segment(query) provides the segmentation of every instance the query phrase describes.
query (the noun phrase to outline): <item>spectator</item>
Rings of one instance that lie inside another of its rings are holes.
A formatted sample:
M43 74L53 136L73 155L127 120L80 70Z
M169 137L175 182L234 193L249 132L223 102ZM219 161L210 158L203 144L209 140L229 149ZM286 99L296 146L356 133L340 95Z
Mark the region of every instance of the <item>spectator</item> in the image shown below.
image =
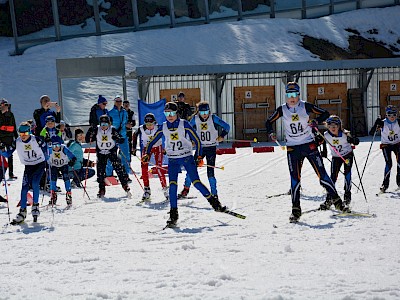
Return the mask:
M182 91L180 92L179 93L177 99L175 103L177 104L178 108L178 115L180 119L182 119L190 121L192 114L191 106L187 103L185 101L185 95Z
M98 99L97 104L93 105L90 112L89 121L90 126L96 128L99 124L99 120L100 116L105 115L109 115L109 113L107 109L106 108L107 103L107 99L105 98L101 95L99 95Z
M86 142L85 141L85 135L82 129L78 128L75 131L75 139L68 142L67 146L77 159L75 163L72 167L69 167L69 172L70 176L73 180L72 184L78 187L82 187L81 182L87 178L92 178L95 174L95 170L91 168L95 166L94 162L84 158L83 155L82 143Z
M122 106L122 99L118 94L114 99L114 107L109 111L109 115L111 119L112 125L122 137L124 141L119 142L118 149L122 152L121 157L121 161L125 168L125 171L128 175L130 172L130 157L128 141L127 136L126 126L128 119L128 114ZM106 174L111 176L112 172L112 166L110 161L107 165Z
M41 108L34 111L33 116L34 119L36 124L35 135L39 137L40 133L45 126L46 124L46 117L51 115L55 117L55 122L59 123L61 119L61 107L55 102L51 102L50 98L48 95L44 95L40 97L40 100ZM50 108L55 106L56 112Z
M18 136L14 114L10 110L10 106L7 100L3 98L0 102L0 141L9 148ZM9 176L9 180L13 180L17 179L13 172L13 155L8 156Z
M136 123L134 111L130 109L130 103L128 100L124 100L123 102L123 106L126 111L127 111L128 115L128 120L126 126L127 135L128 139L129 149L129 153L132 154L132 141L133 127L135 127Z
M68 125L65 121L61 120L59 124L55 127L61 132L61 137L64 142L65 143L72 139L72 132L71 132L69 124Z

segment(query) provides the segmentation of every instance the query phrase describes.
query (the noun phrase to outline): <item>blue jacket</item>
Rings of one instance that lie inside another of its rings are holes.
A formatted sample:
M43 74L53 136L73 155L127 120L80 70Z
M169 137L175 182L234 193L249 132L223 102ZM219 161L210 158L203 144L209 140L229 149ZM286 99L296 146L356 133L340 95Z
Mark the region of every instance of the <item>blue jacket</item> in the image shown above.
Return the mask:
M78 170L82 168L83 162L83 151L82 146L79 142L75 141L73 141L69 144L68 148L76 158L76 161L73 167L75 169L73 170ZM72 169L73 168L69 167L69 170L72 171Z
M112 124L122 136L126 139L127 135L126 130L126 125L128 121L128 115L127 111L123 108L120 109L122 110L118 110L114 105L114 108L109 111L109 116L110 116L112 120Z

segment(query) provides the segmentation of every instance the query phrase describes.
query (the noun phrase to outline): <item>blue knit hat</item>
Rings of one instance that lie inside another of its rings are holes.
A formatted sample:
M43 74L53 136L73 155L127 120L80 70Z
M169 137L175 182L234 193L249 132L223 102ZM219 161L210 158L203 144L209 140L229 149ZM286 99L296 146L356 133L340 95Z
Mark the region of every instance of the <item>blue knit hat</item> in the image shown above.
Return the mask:
M101 95L99 95L98 100L98 104L107 103L107 99L105 98Z

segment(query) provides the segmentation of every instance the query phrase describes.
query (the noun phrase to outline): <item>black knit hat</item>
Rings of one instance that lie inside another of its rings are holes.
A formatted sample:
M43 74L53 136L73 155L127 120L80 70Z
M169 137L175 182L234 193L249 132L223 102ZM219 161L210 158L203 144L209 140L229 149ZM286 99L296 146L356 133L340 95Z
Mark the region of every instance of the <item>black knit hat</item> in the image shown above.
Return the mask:
M82 129L78 128L76 129L75 130L75 140L77 140L78 133L79 134L85 133L84 132Z

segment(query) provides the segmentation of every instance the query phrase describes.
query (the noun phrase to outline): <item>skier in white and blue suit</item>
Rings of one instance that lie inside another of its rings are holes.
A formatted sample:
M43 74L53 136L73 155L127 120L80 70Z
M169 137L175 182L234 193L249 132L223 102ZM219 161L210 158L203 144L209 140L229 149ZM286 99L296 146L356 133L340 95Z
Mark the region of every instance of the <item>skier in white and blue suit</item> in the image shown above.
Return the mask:
M202 149L202 157L205 157L207 162L207 175L210 185L212 195L218 197L217 182L213 166L215 166L216 156L216 150L218 143L223 141L225 136L227 135L230 129L229 125L216 115L211 113L209 103L204 101L197 104L198 111L190 121L190 125L194 128L201 141ZM191 182L190 178L187 173L185 180L184 188L180 195L182 199L188 194ZM217 128L222 128L220 136Z
M320 205L320 209L325 210L329 209L333 203L338 210L347 210L338 194L333 182L326 172L321 155L318 150L318 146L314 138L313 130L317 131L317 124L326 120L329 116L329 112L310 103L300 100L300 86L295 82L289 82L286 86L286 103L276 109L276 111L266 120L266 128L272 139L277 139L273 131L272 124L282 116L286 141L288 163L291 181L292 213L290 217L290 222L297 222L301 215L300 198L301 174L302 165L305 158L309 161L315 172L319 178L320 185L324 187L327 191L329 196L326 202ZM309 116L312 112L318 116L315 120L310 120Z
M30 124L26 122L22 122L19 126L18 130L19 136L6 151L5 145L0 146L1 149L0 154L5 157L9 157L16 149L21 163L25 165L25 168L23 176L21 194L20 211L12 222L16 224L23 222L25 220L27 212L26 208L27 206L27 196L30 186L32 186L33 192L32 216L37 218L40 214L39 209L39 183L45 168L45 162L47 159L47 146L42 137L34 136L31 132Z
M168 170L170 189L169 188L170 208L170 217L167 222L167 226L175 226L178 219L177 196L177 185L178 175L183 165L192 180L194 186L198 189L216 211L222 212L226 210L215 196L213 196L204 184L200 181L196 165L202 161L202 149L200 139L188 121L178 118L177 112L178 108L176 104L172 102L168 102L165 106L164 111L167 120L161 125L159 125L158 129L154 136L153 140L147 145L142 158L143 163L149 161L152 148L160 138L165 137L165 149L168 156ZM194 156L192 154L192 141L195 145L196 150Z

